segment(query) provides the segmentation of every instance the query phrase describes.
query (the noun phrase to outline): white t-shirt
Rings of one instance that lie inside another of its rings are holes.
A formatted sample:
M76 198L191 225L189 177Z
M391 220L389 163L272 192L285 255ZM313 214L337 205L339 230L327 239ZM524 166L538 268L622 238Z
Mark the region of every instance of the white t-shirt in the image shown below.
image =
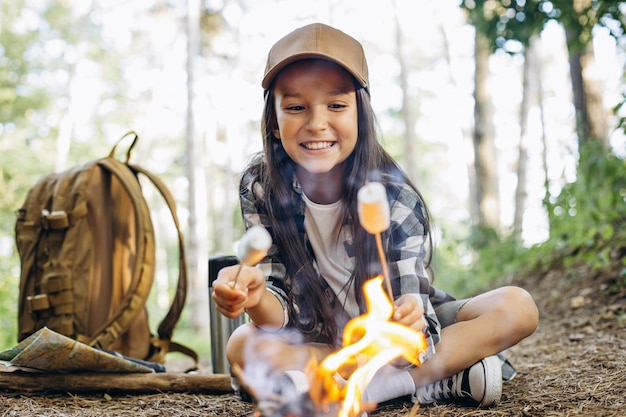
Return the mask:
M304 227L316 258L316 265L319 272L334 292L350 319L360 315L352 285L345 287L354 268L354 260L350 259L343 244L345 240L345 228L342 233L340 213L342 208L342 201L330 204L318 204L311 201L303 193L303 199L306 205ZM340 322L344 321L338 318Z

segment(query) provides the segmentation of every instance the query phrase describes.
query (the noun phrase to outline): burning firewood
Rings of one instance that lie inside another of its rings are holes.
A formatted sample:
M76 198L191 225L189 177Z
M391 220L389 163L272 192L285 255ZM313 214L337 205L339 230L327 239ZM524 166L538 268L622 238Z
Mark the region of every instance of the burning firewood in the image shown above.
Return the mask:
M301 392L285 375L267 363L262 370L255 370L252 364L245 372L239 367L233 367L233 373L240 383L242 389L250 394L254 402L257 417L355 417L375 408L376 404L365 404L362 400L362 394L376 372L396 359L401 358L416 365L421 363L420 354L427 349L424 333L392 321L393 305L383 289L383 278L379 276L366 282L364 286L364 291L367 304L367 313L351 320L345 327L343 337L343 348L327 356L319 364L316 359L311 359L304 373L308 390ZM271 344L259 344L255 346L256 350L271 349Z
M402 358L415 365L421 365L420 355L427 349L426 339L423 333L390 320L393 313L393 306L382 287L382 277L378 276L366 282L364 286L364 291L367 303L367 313L351 320L346 326L343 337L343 348L325 358L317 368L311 395L314 403L324 405L341 402L341 408L337 417L353 417L373 406L362 402L362 394L373 377L382 367L398 358ZM357 365L344 386L340 386L335 374L349 364Z
M320 415L315 412L314 405L307 393L298 393L288 380L278 382L275 386L275 392L262 394L250 384L246 380L243 370L238 365L234 364L232 368L232 373L237 379L240 385L240 389L248 393L251 397L255 408L254 417L315 417Z

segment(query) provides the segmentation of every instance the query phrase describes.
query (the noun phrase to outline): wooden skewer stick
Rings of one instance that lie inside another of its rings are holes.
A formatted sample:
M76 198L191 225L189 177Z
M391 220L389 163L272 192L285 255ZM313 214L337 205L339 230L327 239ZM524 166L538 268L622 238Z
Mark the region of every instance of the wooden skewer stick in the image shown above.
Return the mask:
M231 284L231 288L233 288L234 289L237 283L239 275L241 271L243 265L241 262L238 266L237 271L235 275L235 277Z
M376 233L375 236L377 248L382 267L383 272L383 276L386 286L387 291L391 301L393 302L393 292L391 286L389 274L386 257L383 249L382 242L381 233Z

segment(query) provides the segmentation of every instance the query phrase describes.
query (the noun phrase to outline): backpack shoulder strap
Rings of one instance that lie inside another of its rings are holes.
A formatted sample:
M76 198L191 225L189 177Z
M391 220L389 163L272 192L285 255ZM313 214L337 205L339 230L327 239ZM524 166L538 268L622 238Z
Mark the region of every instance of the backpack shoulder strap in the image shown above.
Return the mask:
M143 309L152 287L155 265L154 258L155 244L153 230L149 210L143 196L138 180L127 165L110 157L97 161L99 165L117 177L128 193L136 210L137 226L143 236L137 239L137 259L144 260L143 262L137 262L133 271L131 281L119 308L103 326L95 332L95 336L89 343L90 345L105 348L126 331L139 312Z
M184 244L184 240L177 214L175 202L171 194L165 184L155 175L140 166L128 164L133 171L143 174L153 183L166 202L177 230L179 245L179 273L177 289L169 311L164 318L158 328L158 335L160 339L170 340L172 336L173 330L179 318L185 303L188 285L187 266Z
M188 285L187 265L184 239L177 213L175 201L168 188L160 178L142 167L137 165L130 164L130 153L138 137L136 133L131 131L126 134L120 141L129 135L133 135L133 141L128 150L126 156L125 164L134 172L135 176L139 173L145 176L155 187L159 192L165 201L168 208L177 231L179 246L179 272L177 288L169 310L157 328L157 337L152 339L152 344L157 348L153 356L148 359L158 362L163 362L165 354L169 352L177 352L182 353L192 358L197 366L199 362L199 357L195 351L181 344L172 341L173 330L180 317L186 300ZM108 157L114 158L115 146Z

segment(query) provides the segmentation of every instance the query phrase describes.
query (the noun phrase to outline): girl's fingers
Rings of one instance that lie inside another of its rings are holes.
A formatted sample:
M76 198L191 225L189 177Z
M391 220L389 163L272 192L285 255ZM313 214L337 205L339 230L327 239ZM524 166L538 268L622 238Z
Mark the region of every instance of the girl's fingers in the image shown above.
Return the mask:
M425 326L425 322L423 316L424 310L413 296L409 295L405 295L397 300L393 317L393 320L399 323L417 330L422 330Z
M217 283L213 285L213 290L212 299L216 302L216 306L219 312L230 318L236 317L242 313L248 300L246 291L231 288L230 283Z
M232 319L239 317L244 311L244 309L242 308L234 310L230 309L224 309L217 305L217 311L226 317Z

